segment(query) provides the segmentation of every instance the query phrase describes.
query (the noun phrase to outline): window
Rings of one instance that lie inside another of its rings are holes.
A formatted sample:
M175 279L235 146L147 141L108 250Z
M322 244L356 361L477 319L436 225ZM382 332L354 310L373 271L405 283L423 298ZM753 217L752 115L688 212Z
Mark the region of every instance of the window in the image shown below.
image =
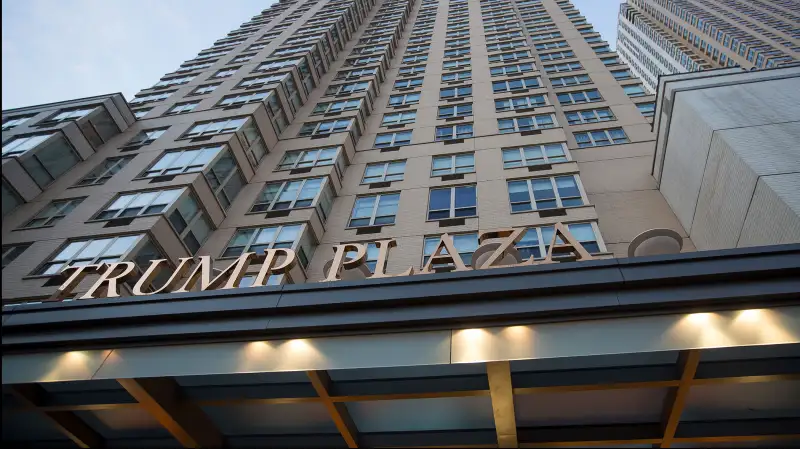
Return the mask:
M462 71L460 72L445 73L441 75L441 82L450 82L467 80L471 80L471 71Z
M562 51L556 52L543 54L539 54L540 61L547 61L563 59L574 57L574 52L570 51Z
M451 218L468 217L477 216L476 185L468 185L454 187L437 189L431 189L429 195L428 216L428 220L438 220Z
M473 124L469 123L470 124L464 124L440 126L436 127L436 132L435 141L441 141L454 139L473 138Z
M375 75L379 72L377 68L371 68L369 69L359 69L346 71L342 72L338 72L336 77L333 79L337 80L352 79L359 78L365 76L370 76Z
M325 176L319 178L313 178L267 183L259 195L254 205L251 207L250 212L260 212L278 210L287 210L312 207L327 185ZM328 192L326 206L322 209L326 210L325 215L327 215L332 199L332 193Z
M184 77L170 78L161 80L154 85L153 88L159 88L177 85L182 85L188 83L196 77L194 76L182 76Z
M403 180L406 161L401 161L383 162L367 164L361 183L362 184L368 184L380 182L400 181Z
M243 63L251 60L255 55L256 54L244 54L236 57L230 61L229 60L229 64L239 63Z
M655 102L648 102L646 103L637 103L636 105L639 110L642 114L642 115L646 117L650 117L654 116L655 112Z
M215 135L234 132L241 128L249 119L246 117L237 117L239 118L224 119L205 122L200 122L193 125L182 137L186 138L210 135Z
M504 42L490 44L486 44L487 52L504 51L512 50L516 48L527 47L527 42L523 40L518 41Z
M521 73L532 72L535 70L533 64L529 63L525 63L521 64L517 64L490 68L490 72L491 76L507 76L519 74Z
M312 111L310 115L317 115L331 113L335 113L359 109L362 103L363 99L357 99L353 100L346 100L331 102L318 103Z
M419 66L401 67L399 70L399 75L412 75L421 74L425 73L426 66L422 65L423 66Z
M559 102L563 105L602 101L603 100L598 90L594 89L590 90L561 93L557 95Z
M1 185L2 189L2 215L4 216L26 201L22 198L19 194L6 180L3 176Z
M541 80L537 77L532 77L528 78L523 78L504 81L496 81L492 82L493 93L497 93L542 87Z
M394 224L399 202L400 193L383 194L357 197L352 211L348 226L352 228L356 227L375 226L389 225Z
M453 87L440 89L440 100L446 99L467 97L472 95L472 86L460 86L458 87Z
M378 134L373 147L379 148L406 145L410 144L412 131L404 131L389 133Z
M462 104L447 106L440 106L438 109L438 118L443 119L443 118L462 117L471 116L473 113L472 103L466 103Z
M629 143L630 141L622 128L617 128L613 129L574 133L575 138L579 148L610 145L615 144Z
M292 248L299 239L302 229L302 225L296 224L294 225L289 225L255 228L238 229L222 254L222 257L238 257L246 252L254 252L258 254L263 254L264 250L272 248Z
M542 43L534 44L534 48L538 51L543 51L555 49L560 48L564 48L568 47L567 41L556 41L558 42Z
M453 58L458 57L467 56L471 54L471 50L468 46L464 48L460 48L456 49L445 50L444 55L445 58Z
M598 54L610 53L612 51L608 45L602 45L604 46L594 47L593 49L597 55Z
M468 46L470 42L469 38L464 38L466 39L460 39L445 41L445 48L450 48L464 46Z
M317 122L304 123L298 134L299 137L317 135L324 135L333 133L349 131L355 120L351 118L352 119L333 120Z
M299 150L286 152L275 170L289 170L299 168L308 168L322 166L333 165L338 155L339 147L324 148L308 150Z
M411 56L404 56L402 60L403 65L404 64L412 64L421 62L425 62L429 59L427 55L413 55Z
M496 54L488 56L488 60L490 63L499 62L506 62L511 61L528 58L531 56L529 51L525 50L526 51L519 51L507 53Z
M379 250L376 244L372 242L368 242L370 243L366 243L367 250L366 251L366 257L365 264L373 274L377 264ZM346 259L354 259L356 256L356 251L351 251L346 254Z
M399 80L395 81L394 85L394 89L405 89L417 87L422 86L423 82L423 78L414 78L416 79L411 79Z
M454 245L458 252L461 259L465 265L470 266L473 254L479 245L477 233L467 233L465 234L457 234L451 235ZM440 240L441 236L426 236L424 240L423 255L423 267L427 264L428 260L435 250ZM444 264L434 264L434 268L444 267ZM448 254L446 248L440 253L443 255Z
M2 268L4 268L12 262L26 250L31 246L31 243L22 243L24 244L6 245L2 246Z
M502 154L504 169L515 168L544 164L550 164L564 162L568 161L564 148L566 144L560 143L549 143L551 144L533 145L527 145L522 147L506 148L502 150Z
M78 206L86 197L78 198L52 201L46 208L41 211L23 226L21 227L27 229L53 226Z
M416 118L416 111L403 111L405 112L400 112L384 114L381 124L381 126L385 126L414 123Z
M545 72L548 73L553 73L574 71L584 69L580 63L575 62L573 63L567 63L550 65L544 66Z
M144 236L144 234L132 235L111 237L72 241L67 244L35 273L39 275L54 275L60 273L64 268L71 266L118 262L124 259Z
M236 71L241 67L235 67L233 68L228 68L217 71L211 78L222 78L229 77L236 73Z
M578 184L576 175L509 181L508 186L509 196L512 212L518 212L580 206L584 204Z
M592 123L615 120L615 117L609 108L598 108L600 109L581 110L583 111L564 112L570 125L574 125L586 123Z
M462 68L466 68L471 66L471 59L468 58L459 60L451 61L443 61L443 69L450 70Z
M134 114L135 118L139 119L146 115L147 113L153 109L152 107L150 108L145 108L132 110L133 114Z
M60 110L57 114L46 120L42 123L55 123L67 121L72 120L76 120L87 115L96 109L95 105L87 108Z
M617 81L618 80L624 80L633 78L633 75L630 70L626 69L622 69L624 70L619 70L611 71L611 73Z
M531 36L531 40L534 41L539 41L551 39L560 38L562 37L562 33L556 31L554 32L546 33L534 35Z
M411 46L407 47L406 52L407 53L415 53L426 52L430 49L430 45L417 45L415 46Z
M237 164L230 152L226 150L211 164L205 173L205 177L223 208L227 209L244 186L245 181ZM196 160L191 163L196 163Z
M516 247L523 259L528 259L532 256L535 260L544 258L549 250L550 243L552 242L554 230L554 226L548 226L544 227L539 227L529 228L517 244ZM567 225L567 229L584 248L590 253L595 254L602 252L600 247L599 240L596 236L598 234L591 223L573 223ZM565 243L559 238L556 242L562 244Z
M612 57L601 58L601 60L606 66L622 64L618 56L614 56Z
M439 156L434 156L432 160L432 177L441 176L452 174L471 173L475 171L474 153L466 153L462 154L458 154Z
M78 186L99 185L103 184L115 174L121 170L129 161L133 159L133 156L120 157L108 158L102 162L76 184Z
M557 126L554 116L551 114L542 114L540 115L525 117L519 117L502 119L498 119L498 126L500 134L509 133L520 132L551 128Z
M547 105L547 96L542 94L518 97L495 100L495 108L496 112L526 109L540 107Z
M120 218L154 215L162 213L184 192L184 188L177 188L173 189L124 193L118 195L116 199L109 204L93 218L97 220L108 220Z
M6 157L19 156L36 147L41 143L48 139L53 133L48 134L43 134L13 137L13 138L3 144L2 149L2 157Z
M389 106L407 105L419 103L421 95L420 93L406 93L408 94L391 95L389 101Z
M576 75L574 76L570 76L554 78L549 79L554 87L562 87L573 86L583 84L588 84L593 82L588 75Z
M14 128L27 121L34 116L32 115L27 115L25 116L18 116L14 117L4 118L2 124L2 131L6 131Z
M200 102L198 100L193 102L178 103L168 110L165 114L178 114L183 113L190 112L195 109Z
M354 93L359 92L364 92L369 88L370 84L369 82L359 82L357 83L353 83L334 85L329 86L326 90L325 93L326 96L335 95L345 95Z
M141 175L145 178L201 171L214 157L218 155L223 148L222 146L211 146L205 147L165 152L157 161L156 163Z
M634 97L638 97L647 95L642 85L638 84L639 85L631 85L623 86L623 89L628 96L632 98Z

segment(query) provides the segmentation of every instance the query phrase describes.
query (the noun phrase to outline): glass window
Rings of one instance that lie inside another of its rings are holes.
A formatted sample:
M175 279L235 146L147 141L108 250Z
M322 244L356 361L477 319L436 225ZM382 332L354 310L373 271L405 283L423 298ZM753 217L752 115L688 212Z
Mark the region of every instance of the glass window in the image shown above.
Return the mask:
M438 220L451 218L468 217L477 216L476 185L468 185L446 188L430 189L428 211L428 220Z
M647 95L642 85L628 85L623 87L625 93L630 97L638 97Z
M619 70L611 71L611 73L617 81L618 80L623 80L633 78L633 75L631 71L627 69L622 69L624 70Z
M573 104L602 101L602 97L597 89L590 90L570 92L566 92L557 94L559 101L562 105Z
M495 100L495 106L496 112L534 108L544 106L548 104L546 95L542 94L535 95L520 97L515 97L497 100Z
M440 106L438 109L438 118L443 119L441 118L464 117L473 115L473 110L472 103L464 103L462 104L453 105L447 106Z
M576 75L574 76L570 76L554 78L549 79L554 87L562 87L573 86L583 84L588 84L593 82L588 75Z
M313 178L267 183L254 204L251 208L249 212L257 212L294 209L312 207L326 185L326 177Z
M503 119L498 119L498 128L500 133L508 133L530 131L540 129L552 128L557 126L554 115L550 114L543 114L539 115L526 117L518 117Z
M419 103L421 95L420 93L408 93L406 94L394 95L390 96L389 105L391 106L406 105Z
M22 228L37 228L53 226L78 206L86 197L78 198L58 200L52 202L24 225Z
M542 87L541 80L537 77L532 77L528 78L522 78L503 81L494 81L492 84L493 92L496 93Z
M640 112L646 117L650 117L654 116L655 112L655 102L648 102L646 103L637 103L636 105Z
M24 244L4 245L2 247L2 268L6 267L25 251L25 250L31 246L31 243L22 243Z
M577 175L508 181L509 198L512 212L519 212L577 206L584 205L577 179Z
M479 247L478 234L474 233L456 234L451 235L455 247L458 251L459 255L466 266L471 266L472 257L474 252ZM441 236L426 236L424 240L423 255L423 260L422 264L423 268L427 264L428 260L435 250L440 240ZM438 268L446 266L445 264L434 264L432 268ZM448 254L446 249L443 249L441 254L444 255Z
M459 86L457 87L446 88L440 89L440 99L446 99L463 97L467 97L472 95L472 86Z
M125 144L124 147L135 147L141 146L148 145L153 142L166 132L168 126L163 128L157 128L145 130L140 131L137 135Z
M178 103L168 110L165 114L178 114L183 113L190 112L196 108L199 103L199 100L194 102Z
M419 66L401 67L399 70L399 74L402 75L410 75L421 74L425 73L426 66L422 65L424 66Z
M196 137L200 136L221 134L234 132L241 128L249 119L246 117L240 117L236 118L224 119L219 120L195 123L182 137Z
M44 121L48 123L56 122L60 122L78 119L87 115L96 109L96 106L91 106L87 108L72 109L62 110L52 117Z
M235 160L229 151L225 150L211 165L205 173L205 177L223 208L227 209L233 201L245 184L244 178ZM193 160L192 164L197 163Z
M254 102L263 101L270 96L271 91L265 91L251 92L233 95L224 96L217 105L221 107L244 104Z
M119 218L133 217L159 214L165 212L173 202L179 198L184 191L184 188L136 192L124 193L120 194L93 218L97 220L109 220Z
M473 137L473 124L469 123L470 124L463 124L439 126L436 129L436 141L469 138Z
M366 196L360 196L356 198L349 222L348 227L378 226L394 224L399 202L400 193L383 194Z
M355 99L353 100L345 100L339 101L318 103L312 111L310 115L318 115L330 113L334 113L359 109L364 99Z
M597 109L593 109L569 112L564 112L570 125L573 125L587 123L592 123L615 120L615 117L609 108L601 108Z
M296 225L273 226L269 227L238 229L222 254L222 257L238 257L246 252L254 252L260 255L265 249L276 248L293 248L299 240L303 226L296 223Z
M417 78L413 79L409 79L399 80L395 81L394 85L394 89L402 89L409 88L418 87L422 86L423 82L423 78Z
M4 177L2 179L2 215L4 216L9 213L17 207L25 202L16 190L8 183Z
M163 153L156 163L143 173L141 177L152 177L170 175L200 171L223 150L223 146L211 146L184 150L170 151Z
M563 59L575 57L574 52L570 51L560 51L558 52L539 54L539 58L543 61L549 61Z
M411 137L412 131L404 131L389 133L377 134L374 146L377 148L398 146L403 145L407 145L411 143Z
M366 165L364 174L361 183L366 184L381 182L398 181L403 180L406 160L401 161L381 162L368 164Z
M88 174L77 183L76 186L99 185L103 184L115 174L121 170L129 161L133 159L133 156L120 157L108 158L103 161Z
M69 266L86 265L102 263L112 263L122 261L130 252L138 242L145 238L144 234L109 237L71 241L64 246L35 273L41 275L54 275L59 273L65 268Z
M2 125L2 131L10 130L24 123L34 116L32 115L27 115L23 116L19 116L13 117L3 118Z
M304 123L298 134L299 137L317 135L324 135L333 133L349 131L355 119L351 119L333 120L317 122Z
M549 250L550 244L553 238L554 226L547 226L545 227L534 227L528 228L526 232L516 246L522 258L528 260L531 256L535 259L543 259ZM567 225L567 229L584 248L591 254L597 254L602 252L599 239L592 223L572 223ZM560 237L556 242L562 244L564 243Z
M377 263L379 252L379 250L376 244L372 242L368 242L370 243L366 243L367 248L366 253L366 257L365 264L369 269L370 271L374 273ZM346 254L346 259L354 259L357 253L355 251L351 251Z
M381 126L386 126L402 124L407 124L414 123L416 118L416 111L404 111L400 112L384 114L381 124Z
M615 144L629 143L630 141L622 128L616 128L614 129L602 130L574 133L575 138L579 148L610 145Z
M531 72L535 70L533 64L529 63L522 63L516 64L503 66L499 67L491 67L490 72L491 76L499 76L514 75L522 73Z
M551 73L566 72L584 69L580 63L574 62L576 63L567 63L550 65L544 66L546 73Z
M342 95L349 94L366 91L370 87L370 82L358 82L356 83L352 83L333 85L329 86L325 91L325 95L329 96L332 95Z
M503 149L502 154L505 169L542 164L550 164L568 161L565 150L565 143L549 143L551 144L533 145L527 145L522 147L508 148Z
M307 150L299 150L286 152L278 165L277 170L287 170L299 168L307 168L321 166L333 165L338 155L339 147L324 148Z
M475 171L474 153L464 153L460 154L437 156L432 157L432 176L440 176L452 174L467 173L471 173Z
M2 147L2 157L9 157L21 155L34 148L54 134L52 133L48 134L43 134L23 136L17 136L4 143Z
M445 73L441 75L441 82L450 82L467 80L471 80L471 71L462 71L460 72Z

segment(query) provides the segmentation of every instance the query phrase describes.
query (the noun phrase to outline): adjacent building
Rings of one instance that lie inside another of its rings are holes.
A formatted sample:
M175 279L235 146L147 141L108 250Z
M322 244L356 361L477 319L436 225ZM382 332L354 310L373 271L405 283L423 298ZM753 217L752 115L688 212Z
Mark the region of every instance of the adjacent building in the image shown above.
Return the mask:
M617 42L617 50L622 58L645 84L649 92L655 93L660 75L729 67L741 67L749 70L776 67L796 62L800 59L800 18L796 2L776 0L743 1L737 0L632 0L620 5Z
M670 87L657 97L568 0L292 0L275 3L126 102L119 94L3 111L3 441L31 447L400 447L419 446L534 447L602 445L697 445L794 439L799 426L800 309L797 304L800 251L793 233L734 244L727 234L710 243L707 229L716 222L687 212L686 194L706 188L699 171L681 172L695 150L680 141L683 119L675 111L700 107ZM796 73L774 70L762 89L797 87ZM272 258L248 264L248 253L289 255L297 262L270 272ZM758 194L781 197L795 178L789 166L783 171L761 171L789 178ZM97 290L108 266L126 266L127 274ZM724 120L697 132L722 132ZM784 62L763 52L759 64ZM694 231L709 251L696 252ZM724 154L748 152L739 142ZM754 132L765 120L747 122Z

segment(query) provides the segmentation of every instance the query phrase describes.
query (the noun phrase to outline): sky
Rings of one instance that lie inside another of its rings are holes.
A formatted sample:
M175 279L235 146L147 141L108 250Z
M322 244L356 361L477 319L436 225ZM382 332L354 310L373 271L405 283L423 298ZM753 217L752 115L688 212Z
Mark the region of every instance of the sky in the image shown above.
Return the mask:
M6 109L104 94L120 92L128 99L143 88L153 85L161 76L174 70L185 60L190 59L247 20L272 4L274 0L2 0L2 108ZM616 25L619 0L571 0L581 11L613 48L616 43Z

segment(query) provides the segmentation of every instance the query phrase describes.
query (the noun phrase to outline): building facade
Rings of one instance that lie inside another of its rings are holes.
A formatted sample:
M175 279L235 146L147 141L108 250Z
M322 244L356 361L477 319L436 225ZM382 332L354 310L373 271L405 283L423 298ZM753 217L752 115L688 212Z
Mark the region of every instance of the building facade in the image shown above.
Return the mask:
M727 67L741 67L749 70L776 67L798 61L800 57L800 19L796 2L763 0L752 2L732 0L632 0L621 5L618 24L617 51L637 77L641 78L651 93L655 92L660 75Z
M568 0L300 0L275 3L127 102L119 94L3 111L3 441L33 447L354 447L427 446L532 447L602 445L689 445L794 440L798 426L800 311L796 305L800 247L790 245L698 252L664 187L665 174L654 169L662 118L654 125L658 101ZM128 269L114 282L107 267ZM169 276L150 270L160 264Z

